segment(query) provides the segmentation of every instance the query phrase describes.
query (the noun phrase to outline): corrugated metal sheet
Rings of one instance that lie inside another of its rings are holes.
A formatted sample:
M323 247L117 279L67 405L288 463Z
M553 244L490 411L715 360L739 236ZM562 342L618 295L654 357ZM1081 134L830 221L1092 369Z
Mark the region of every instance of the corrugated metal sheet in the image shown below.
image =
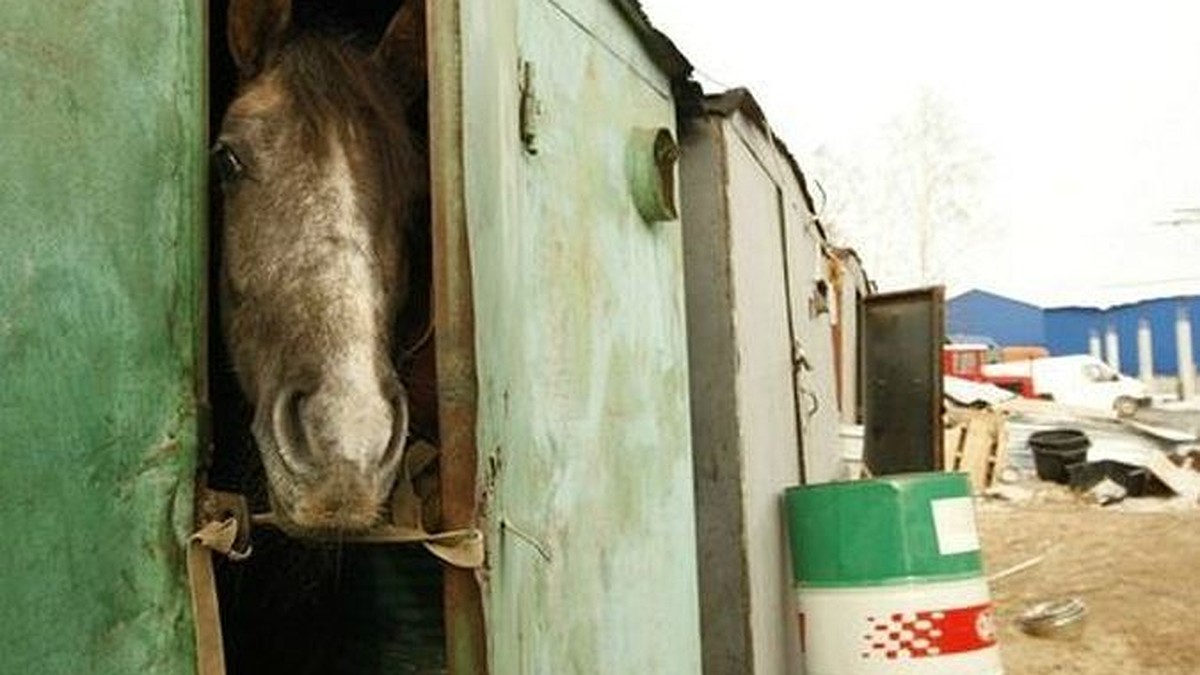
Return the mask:
M202 376L200 302L203 272L204 24L202 3L116 0L103 3L5 3L0 6L0 75L5 97L0 123L0 247L6 252L0 275L0 518L4 522L0 547L0 671L8 673L189 673L193 668L192 629L181 545L191 526L192 485L197 444L197 382Z

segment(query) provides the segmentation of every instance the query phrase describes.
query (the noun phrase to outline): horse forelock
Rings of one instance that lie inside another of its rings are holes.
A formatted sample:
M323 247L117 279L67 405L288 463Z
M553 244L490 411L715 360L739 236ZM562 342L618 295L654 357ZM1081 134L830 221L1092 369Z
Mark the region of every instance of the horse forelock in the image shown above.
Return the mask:
M351 158L358 173L358 188L377 192L386 215L403 215L406 207L426 189L425 162L420 142L412 133L407 123L408 115L402 93L405 85L394 81L370 56L351 45L348 39L317 35L300 35L283 47L278 57L274 75L292 103L290 112L300 126L299 138L305 152L324 159L333 145L329 138L340 138L348 153L366 155ZM364 164L379 167L378 178L360 170Z
M299 152L287 153L273 183L278 195L265 201L266 210L242 210L241 216L259 224L245 231L237 218L228 223L235 231L260 232L266 223L277 235L236 235L244 253L237 256L233 276L241 282L222 286L253 305L253 310L225 317L246 389L257 390L254 381L282 371L276 364L287 363L307 369L314 362L329 364L336 353L367 339L383 358L390 358L397 312L406 299L409 230L424 213L422 199L427 188L424 156L419 137L410 132L402 87L369 56L342 39L317 35L299 35L281 48L261 75L242 84L225 124L235 140L245 129L266 124L279 128L277 138L286 139ZM322 208L323 230L293 231L296 208ZM360 256L326 256L330 244L354 248ZM361 320L373 313L374 328L367 333ZM338 281L348 263L357 271ZM281 283L279 274L293 278ZM280 216L269 213L278 206Z
M300 34L283 46L260 76L244 83L230 110L227 127L235 128L260 115L269 116L271 124L290 131L280 136L297 145L299 153L284 155L299 163L306 156L311 165L345 169L324 173L337 175L339 183L349 179L356 203L373 241L373 254L382 259L398 257L397 265L384 265L383 286L404 295L407 242L412 228L424 214L424 201L428 188L423 141L409 129L405 83L397 82L372 58L345 39L315 34ZM305 185L298 179L280 181L281 192L292 200L304 199ZM396 307L383 307L391 321ZM379 250L394 241L399 250Z

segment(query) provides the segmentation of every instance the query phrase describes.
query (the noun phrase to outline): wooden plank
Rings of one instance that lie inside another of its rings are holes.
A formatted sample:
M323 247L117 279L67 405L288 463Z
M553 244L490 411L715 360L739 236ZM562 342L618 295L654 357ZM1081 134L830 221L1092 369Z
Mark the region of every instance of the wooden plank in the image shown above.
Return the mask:
M474 298L466 216L461 13L459 2L428 2L427 7L427 35L430 58L430 118L435 311L439 428L441 444L441 495L443 527L472 529L479 524L478 453L476 442L477 410ZM447 671L454 675L482 675L488 672L487 634L481 589L474 571L447 566L444 572L444 592Z
M1200 475L1194 471L1176 466L1162 452L1149 452L1146 467L1160 480L1174 492L1194 502L1200 500Z
M991 473L988 483L989 487L997 481L1001 473L1008 464L1008 458L1009 436L1007 423L1007 419L1002 415L996 414L997 425L995 451L993 457Z
M968 424L964 441L959 469L969 474L973 490L979 493L987 487L992 456L994 452L995 444L994 424L985 416L974 416Z
M943 449L944 457L944 461L943 465L946 471L958 471L961 462L962 450L962 445L964 440L966 429L964 424L955 424L946 426L944 430L944 444Z

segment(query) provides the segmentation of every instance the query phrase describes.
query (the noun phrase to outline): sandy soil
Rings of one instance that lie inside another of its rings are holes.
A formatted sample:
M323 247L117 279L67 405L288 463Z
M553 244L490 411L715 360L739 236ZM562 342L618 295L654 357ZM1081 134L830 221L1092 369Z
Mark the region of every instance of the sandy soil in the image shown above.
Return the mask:
M1000 641L1005 671L1010 675L1037 675L1049 673L1113 674L1200 674L1200 583L1200 509L1171 500L1142 498L1103 508L1082 502L1061 487L1043 484L1035 498L1023 503L988 501L979 505L978 519L989 576L1045 553L1043 561L1023 572L992 581L991 589L1000 629ZM1087 604L1089 612L1082 636L1073 641L1032 637L1022 632L1016 620L1024 609L1040 600L1080 596Z

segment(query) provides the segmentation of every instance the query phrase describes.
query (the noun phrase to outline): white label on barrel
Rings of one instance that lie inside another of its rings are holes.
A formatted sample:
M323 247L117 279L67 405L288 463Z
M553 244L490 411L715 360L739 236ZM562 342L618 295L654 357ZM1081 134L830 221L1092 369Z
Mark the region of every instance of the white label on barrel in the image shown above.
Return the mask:
M980 546L975 519L974 505L971 497L957 497L931 500L931 505L939 553L944 556L979 550Z

